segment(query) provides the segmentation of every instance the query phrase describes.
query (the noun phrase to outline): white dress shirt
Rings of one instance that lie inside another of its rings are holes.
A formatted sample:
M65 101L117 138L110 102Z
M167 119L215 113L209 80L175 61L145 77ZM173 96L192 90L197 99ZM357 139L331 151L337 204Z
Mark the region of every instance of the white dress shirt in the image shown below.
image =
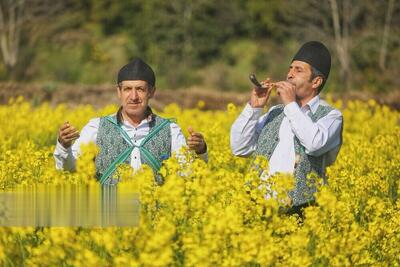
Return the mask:
M336 109L332 110L325 116L314 123L308 115L309 111L315 113L319 105L327 105L325 101L321 100L317 95L301 108L296 102L290 103L284 107L284 117L279 130L279 141L269 161L269 175L279 172L293 173L295 162L294 135L296 135L302 145L304 146L306 155L319 156L324 154L323 164L323 168L333 163L339 151L341 144L342 115L340 111ZM265 124L269 114L276 106L272 107L266 114L262 115L262 108L252 108L248 103L231 128L231 148L234 155L241 156L249 156L255 151L257 144L258 138Z
M71 171L75 170L75 166L76 160L80 153L80 148L81 144L85 144L96 141L98 131L100 122L100 118L95 118L90 120L88 124L85 125L80 133L80 136L70 148L66 149L57 141L54 153L54 156L57 169ZM140 145L141 141L146 137L150 130L148 118L146 118L136 127L132 126L128 121L123 121L122 128L127 134L135 145ZM170 123L171 135L171 154L174 152L179 152L180 148L186 144L185 138L179 126L175 123ZM139 169L141 165L141 160L139 148L135 147L131 154L131 160L130 164L133 168L135 170ZM208 157L208 152L199 155L203 160L207 161Z

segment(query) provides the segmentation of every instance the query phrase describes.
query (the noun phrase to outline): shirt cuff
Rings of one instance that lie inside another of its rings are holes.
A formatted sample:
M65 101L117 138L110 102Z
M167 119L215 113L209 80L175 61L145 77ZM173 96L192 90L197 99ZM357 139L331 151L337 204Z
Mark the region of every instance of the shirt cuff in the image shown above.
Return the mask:
M288 104L284 107L284 113L288 118L295 116L297 114L302 113L300 108L298 104L294 101Z
M254 108L248 103L247 103L243 111L242 110L242 115L247 118L253 120L258 120L262 114L263 110L263 108Z
M55 149L56 153L63 157L63 158L67 158L68 155L71 151L71 147L67 148L65 148L57 139L57 143Z

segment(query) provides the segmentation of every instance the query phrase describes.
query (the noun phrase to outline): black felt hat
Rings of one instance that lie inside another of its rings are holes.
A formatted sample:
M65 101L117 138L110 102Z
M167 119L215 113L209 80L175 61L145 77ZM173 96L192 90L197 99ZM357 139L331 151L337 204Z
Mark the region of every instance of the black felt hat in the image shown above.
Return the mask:
M154 72L150 66L141 59L139 58L134 59L134 60L122 67L118 73L117 83L119 83L126 80L141 80L146 81L149 85L154 86L155 86L155 76Z
M292 62L296 60L305 62L309 64L320 72L325 76L325 80L328 78L331 66L331 55L329 51L325 45L320 42L316 41L311 41L304 44L303 45L296 54L293 59Z

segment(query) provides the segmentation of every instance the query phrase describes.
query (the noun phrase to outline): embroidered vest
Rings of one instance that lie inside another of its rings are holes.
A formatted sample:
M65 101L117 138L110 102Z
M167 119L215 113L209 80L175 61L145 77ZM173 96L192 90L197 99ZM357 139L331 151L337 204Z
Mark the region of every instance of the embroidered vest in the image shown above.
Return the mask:
M297 158L294 173L295 181L295 188L289 192L289 196L291 197L293 206L296 206L310 202L314 200L313 194L316 192L315 180L311 179L307 179L307 174L314 173L325 180L325 171L323 165L323 155L317 157L305 154L305 148L301 144L296 135L294 138L294 147ZM265 125L260 134L254 156L262 155L270 159L279 141L279 130L284 117L284 105L278 105L275 109L270 112L266 121ZM322 105L320 104L315 113L309 112L309 117L315 122L327 115L333 108L327 105Z
M162 179L158 174L162 161L169 158L171 155L171 140L170 121L153 114L150 124L150 130L148 134L139 146L133 145L130 139L117 122L116 116L108 116L100 118L99 130L97 136L96 143L99 148L99 153L95 159L96 171L96 175L98 179L104 177L103 181L99 181L103 184L116 184L120 180L115 175L114 171L110 171L109 167L119 158L125 158L124 163L130 164L131 160L131 153L134 147L138 147L140 151L141 163L149 165L153 170L157 182L161 184ZM109 174L103 175L109 170Z

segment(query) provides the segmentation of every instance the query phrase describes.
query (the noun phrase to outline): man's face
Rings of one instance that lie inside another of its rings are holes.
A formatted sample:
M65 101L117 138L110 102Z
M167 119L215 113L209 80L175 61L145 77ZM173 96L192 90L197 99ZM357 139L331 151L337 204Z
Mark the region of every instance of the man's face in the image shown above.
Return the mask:
M312 75L311 66L307 63L300 61L294 60L289 67L289 71L287 75L287 81L296 86L296 96L298 100L316 95L317 91L315 84L311 78Z
M146 111L148 105L149 99L153 97L156 88L151 88L146 81L138 80L130 80L121 82L120 87L117 88L119 98L121 102L122 107L125 114L132 118L143 118Z

